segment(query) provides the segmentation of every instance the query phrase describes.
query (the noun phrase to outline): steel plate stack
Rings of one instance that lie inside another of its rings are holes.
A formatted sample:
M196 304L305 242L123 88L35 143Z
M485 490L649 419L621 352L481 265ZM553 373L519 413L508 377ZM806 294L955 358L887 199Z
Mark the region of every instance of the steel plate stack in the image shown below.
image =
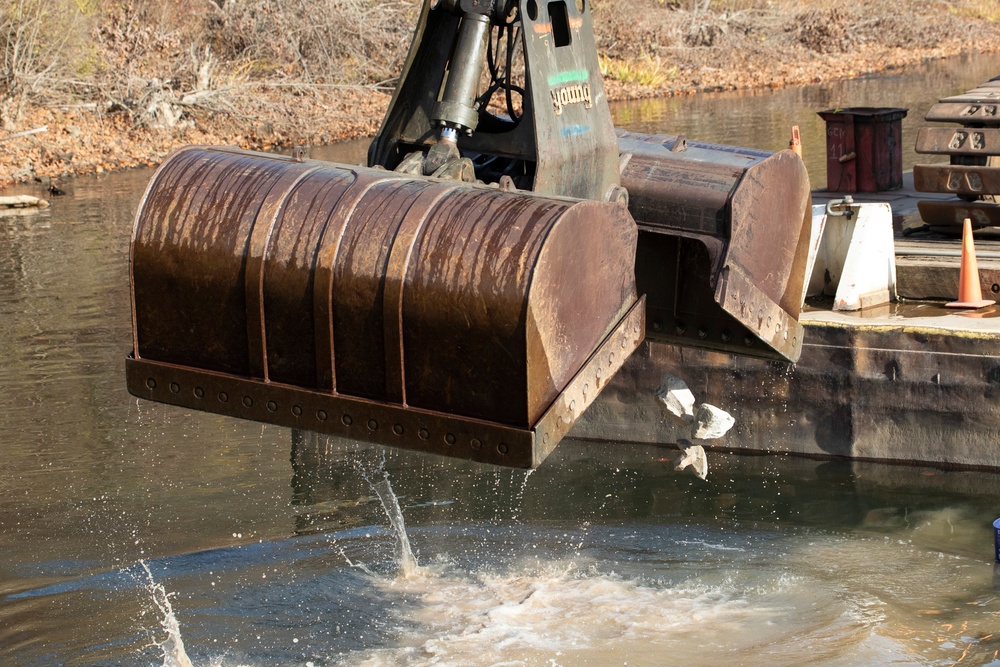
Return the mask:
M963 94L941 99L925 114L926 121L956 123L962 127L927 127L919 130L916 142L916 153L950 156L949 163L918 165L914 167L914 186L917 192L955 194L957 198L918 202L922 219L936 230L960 232L964 219L969 218L975 228L1000 226L1000 147L1000 77L996 77Z

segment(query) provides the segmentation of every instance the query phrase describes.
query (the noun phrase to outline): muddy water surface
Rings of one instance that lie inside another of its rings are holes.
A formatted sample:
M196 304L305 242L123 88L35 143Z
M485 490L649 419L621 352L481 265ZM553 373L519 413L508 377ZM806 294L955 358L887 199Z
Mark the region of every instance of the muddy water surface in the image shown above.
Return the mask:
M991 521L1000 515L1000 476L983 472L958 472L762 457L712 455L707 483L672 472L672 449L567 441L537 472L509 471L293 434L287 430L136 401L124 390L123 359L131 343L126 251L133 212L151 171L141 170L69 182L70 194L42 213L0 219L0 662L4 665L335 665L883 665L1000 664L1000 594L992 560ZM744 96L724 95L615 106L618 125L642 131L681 133L696 139L778 148L790 123L802 123L808 156L820 153L804 120L814 110L843 104L910 106L966 89L1000 70L996 58L851 84ZM344 161L363 160L364 145L351 143L314 154ZM403 522L415 562L403 566L397 526ZM392 497L400 508L392 522L382 501ZM885 97L898 85L905 98Z

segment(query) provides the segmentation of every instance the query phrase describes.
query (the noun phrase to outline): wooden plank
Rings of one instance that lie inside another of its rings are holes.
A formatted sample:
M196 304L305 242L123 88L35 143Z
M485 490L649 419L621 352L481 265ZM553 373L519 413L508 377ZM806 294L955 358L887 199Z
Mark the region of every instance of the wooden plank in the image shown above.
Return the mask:
M941 299L952 300L956 298L959 282L961 246L960 229L956 227L953 239L930 240L907 238L899 238L895 241L897 278L897 292L900 297L914 299ZM1000 242L987 234L975 239L981 287L984 298L995 298L1000 289L1000 259L996 258L1000 252ZM954 255L940 256L922 255L922 252Z
M941 192L945 193L979 195L990 194L1000 194L1000 168L994 167L935 164L933 165L916 165L913 170L914 180L914 187L917 192Z
M995 85L987 86L984 84L971 89L961 94L962 95L988 95L992 93L1000 93L1000 85ZM947 98L938 100L943 101Z
M959 200L953 201L918 201L918 207L922 220L933 227L952 227L959 232L965 218L969 218L975 229L987 227L1000 227L1000 205L988 202L967 202Z
M968 155L984 156L991 155L1000 155L1000 128L958 128L936 127L934 128L919 128L916 140L916 152L929 154Z
M896 260L897 288L898 296L911 299L943 299L952 300L957 297L958 291L960 267L958 258L947 258L912 256L898 256ZM995 294L1000 293L1000 269L995 262L988 262L979 261L979 267L981 290L985 298L996 298Z
M934 104L925 116L926 121L968 123L981 123L988 126L1000 126L1000 102L992 104L942 103Z
M48 201L29 195L13 195L11 196L0 196L0 208L31 208L29 207L45 208L50 205Z
M1000 89L975 89L965 93L940 99L939 102L944 103L977 104L996 104L1000 103Z

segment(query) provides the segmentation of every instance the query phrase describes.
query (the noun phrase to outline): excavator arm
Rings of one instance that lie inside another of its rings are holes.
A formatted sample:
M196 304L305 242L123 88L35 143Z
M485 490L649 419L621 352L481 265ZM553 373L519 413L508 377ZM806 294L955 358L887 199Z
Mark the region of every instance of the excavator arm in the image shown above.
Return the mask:
M426 0L399 83L363 168L224 148L188 147L169 157L153 176L137 212L130 252L134 347L126 362L127 388L138 397L187 408L517 468L540 464L647 335L686 345L793 360L801 347L800 313L810 217L808 178L798 156L687 142L684 138L616 133L609 118L587 2Z

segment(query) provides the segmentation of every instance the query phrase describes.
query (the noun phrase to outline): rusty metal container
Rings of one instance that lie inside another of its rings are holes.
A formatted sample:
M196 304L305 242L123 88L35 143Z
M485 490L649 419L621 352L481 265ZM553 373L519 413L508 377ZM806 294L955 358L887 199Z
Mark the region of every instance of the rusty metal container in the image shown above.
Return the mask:
M901 122L909 110L900 108L860 107L824 110L817 113L826 123L827 173L827 190L834 192L876 192L900 189L902 185L902 137Z
M510 466L534 467L546 456L644 337L643 301L637 298L633 271L637 231L625 205L507 192L485 186L411 177L384 171L225 149L193 147L174 153L154 175L137 213L131 250L131 280L134 329L133 353L127 362L127 384L133 395L190 408Z

